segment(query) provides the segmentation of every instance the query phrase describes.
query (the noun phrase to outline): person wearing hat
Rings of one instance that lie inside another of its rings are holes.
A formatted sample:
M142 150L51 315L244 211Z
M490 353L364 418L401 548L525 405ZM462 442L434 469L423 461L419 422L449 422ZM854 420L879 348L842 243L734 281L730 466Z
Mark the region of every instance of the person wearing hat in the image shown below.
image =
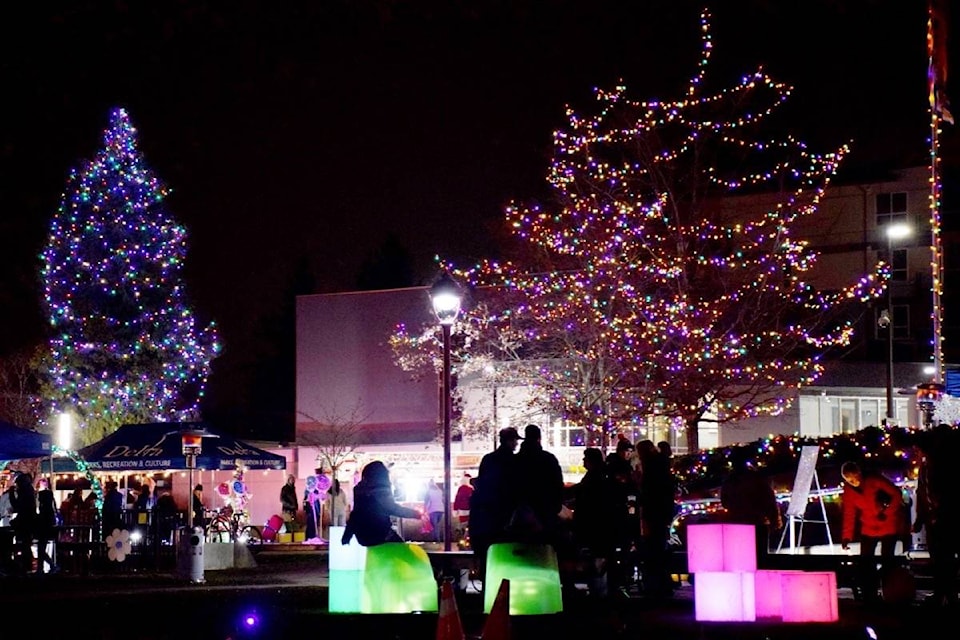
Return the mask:
M491 544L507 541L507 527L517 505L517 462L514 450L522 439L515 427L507 427L499 431L499 445L495 451L486 454L482 457L470 502L470 544L481 568L485 565L487 550Z

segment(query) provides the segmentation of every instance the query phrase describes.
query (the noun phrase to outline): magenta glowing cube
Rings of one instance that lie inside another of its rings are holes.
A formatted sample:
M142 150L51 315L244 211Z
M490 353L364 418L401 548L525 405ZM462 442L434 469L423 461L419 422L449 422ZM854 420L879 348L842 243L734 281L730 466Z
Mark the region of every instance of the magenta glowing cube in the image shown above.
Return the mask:
M782 619L782 598L781 575L785 573L799 573L799 570L760 570L754 574L755 582L756 619Z
M816 572L809 571L783 572L780 577L782 605L782 618L784 622L835 622L839 620L836 575L833 571Z
M755 531L754 525L709 523L711 524L692 524L687 526L687 550L688 572L696 574L703 572L755 572L757 559Z
M756 620L755 588L753 573L745 572L705 571L697 571L695 577L694 585L695 615L696 621L745 621L752 622Z

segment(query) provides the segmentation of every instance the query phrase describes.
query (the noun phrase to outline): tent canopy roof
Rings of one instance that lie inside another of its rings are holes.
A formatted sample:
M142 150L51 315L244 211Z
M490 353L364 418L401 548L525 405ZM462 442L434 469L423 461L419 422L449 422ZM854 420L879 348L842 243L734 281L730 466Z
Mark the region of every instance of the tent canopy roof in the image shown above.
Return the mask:
M49 435L29 430L4 421L0 420L0 457L2 461L44 457L50 456L52 452L52 443Z
M286 457L253 446L227 435L213 432L203 422L171 422L163 423L125 424L98 442L78 450L79 455L87 464L92 471L103 471L182 470L189 468L182 447L181 433L203 431L201 450L197 456L195 468L201 470L233 470L239 468L254 470L270 469L281 470L286 469Z

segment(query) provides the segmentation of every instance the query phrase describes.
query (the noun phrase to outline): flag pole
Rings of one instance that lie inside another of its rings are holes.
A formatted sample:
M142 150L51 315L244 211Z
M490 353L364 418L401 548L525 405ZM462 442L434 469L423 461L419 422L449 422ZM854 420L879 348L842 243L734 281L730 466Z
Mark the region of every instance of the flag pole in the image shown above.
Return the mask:
M931 312L933 340L934 383L943 384L942 327L943 323L942 292L943 261L940 210L942 190L939 148L939 137L942 121L953 123L953 118L949 111L945 91L947 73L946 28L946 17L941 0L929 0L927 22L928 84L930 110L930 185L929 208L931 231L931 244L932 308Z

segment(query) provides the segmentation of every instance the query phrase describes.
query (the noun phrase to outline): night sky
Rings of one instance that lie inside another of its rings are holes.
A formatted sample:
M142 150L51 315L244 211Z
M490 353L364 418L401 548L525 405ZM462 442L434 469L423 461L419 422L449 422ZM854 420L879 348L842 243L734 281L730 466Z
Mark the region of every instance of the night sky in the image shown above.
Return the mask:
M685 0L427 0L236 2L95 2L23 3L17 18L5 20L0 45L4 115L0 144L0 356L42 337L38 256L69 170L98 151L111 107L127 108L147 162L172 191L166 207L188 229L187 294L201 322L217 320L225 349L210 381L210 403L237 412L272 369L258 363L288 350L293 329L286 322L294 293L356 290L364 263L375 263L386 246L399 247L412 260L408 284L427 284L435 275L434 254L463 263L497 253L493 231L510 199L543 199L552 131L563 123L564 106L590 107L593 89L624 80L632 98L678 98L699 59L699 4ZM741 0L714 4L712 84L722 88L759 66L796 89L781 117L796 135L821 152L853 140L850 165L915 158L923 164L929 121L926 98L925 1ZM294 284L306 272L311 284Z

